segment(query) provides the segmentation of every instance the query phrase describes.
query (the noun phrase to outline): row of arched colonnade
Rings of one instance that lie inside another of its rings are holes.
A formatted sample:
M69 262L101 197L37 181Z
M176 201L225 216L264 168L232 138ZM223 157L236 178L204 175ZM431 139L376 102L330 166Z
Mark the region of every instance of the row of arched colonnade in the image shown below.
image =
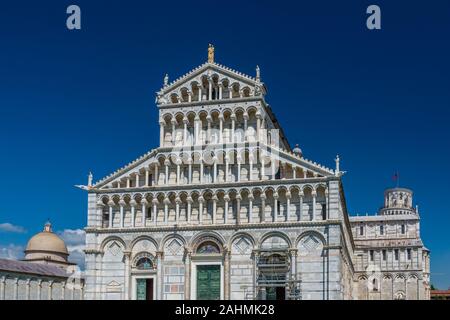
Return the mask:
M305 221L315 221L326 220L328 216L327 204L328 193L326 184L322 183L313 184L272 187L253 187L222 189L190 190L158 192L103 194L98 197L97 206L102 215L102 226L106 228L140 227L160 225L189 224L199 225L206 224L244 224L274 222Z
M306 160L304 164L297 164L285 158L297 155L271 149L265 150L261 148L243 148L231 151L211 149L199 151L159 153L145 165L139 167L108 183L107 188L129 188L172 185L173 186L180 185L228 183L291 179L304 179L321 177L325 174L334 175L333 171ZM320 175L320 170L326 172ZM313 166L319 167L313 170Z
M169 112L162 112L159 122L160 126L160 147L166 147L188 145L195 145L225 143L252 142L259 141L273 145L277 144L279 140L278 132L270 121L254 106L244 108L239 106L235 108L216 109L195 111L179 111L175 113Z

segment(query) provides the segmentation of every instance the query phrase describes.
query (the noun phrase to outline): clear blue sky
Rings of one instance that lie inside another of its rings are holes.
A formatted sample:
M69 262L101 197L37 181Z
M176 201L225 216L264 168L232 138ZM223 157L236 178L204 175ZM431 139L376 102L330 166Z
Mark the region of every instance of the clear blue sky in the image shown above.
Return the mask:
M86 194L72 186L87 182L87 173L92 169L96 181L158 145L159 130L154 99L166 72L174 79L205 61L208 42L216 46L216 61L253 76L257 63L269 91L267 98L282 125L291 144L299 143L306 157L333 168L335 154L340 153L342 169L347 171L344 182L348 207L351 213L373 213L382 205L384 188L394 186L391 177L397 169L400 173L400 185L414 189L416 203L420 205L422 238L432 253L432 283L441 288L450 287L449 193L450 133L448 122L450 111L450 1L250 1L242 2L204 1L47 1L37 1L1 3L0 12L0 164L3 170L0 185L0 222L22 227L28 232L0 232L0 247L23 246L31 235L39 230L49 216L56 230L84 228L86 221ZM66 6L77 3L82 9L82 31L70 31L65 28ZM382 31L368 31L365 26L367 5L379 4L382 11Z

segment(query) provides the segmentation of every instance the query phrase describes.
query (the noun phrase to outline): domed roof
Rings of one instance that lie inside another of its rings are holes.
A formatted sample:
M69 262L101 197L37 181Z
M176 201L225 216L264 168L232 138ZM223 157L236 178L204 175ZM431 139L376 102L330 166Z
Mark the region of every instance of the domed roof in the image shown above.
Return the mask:
M57 253L65 255L69 254L66 246L64 241L58 236L52 232L50 223L46 223L43 231L33 236L28 242L25 252L26 253L33 251L47 252L52 253Z

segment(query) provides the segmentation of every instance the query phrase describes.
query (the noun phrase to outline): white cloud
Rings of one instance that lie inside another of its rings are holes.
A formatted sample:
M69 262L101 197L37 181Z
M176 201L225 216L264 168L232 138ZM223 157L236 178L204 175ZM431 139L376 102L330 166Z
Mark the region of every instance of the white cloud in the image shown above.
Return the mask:
M20 245L13 244L9 244L6 246L0 246L0 258L7 259L15 260L22 259L24 255L24 247Z
M85 231L81 229L65 229L62 231L58 231L57 233L65 242L70 255L69 256L69 261L72 262L77 263L81 270L84 270L85 264L85 256L84 252L85 244Z
M0 232L4 232L19 233L26 233L26 230L21 226L14 225L10 223L0 223Z

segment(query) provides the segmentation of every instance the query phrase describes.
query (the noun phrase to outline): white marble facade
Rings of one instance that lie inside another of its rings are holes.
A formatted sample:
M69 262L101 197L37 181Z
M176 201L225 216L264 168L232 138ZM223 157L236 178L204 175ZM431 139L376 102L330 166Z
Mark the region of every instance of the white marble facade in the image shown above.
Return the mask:
M214 62L213 51L210 47L208 61L170 84L166 75L163 88L157 93L160 129L160 146L96 183L90 177L88 185L88 219L86 245L85 299L359 299L428 298L428 252L420 241L417 212L412 209L403 214L385 214L374 217L348 217L337 156L335 169L330 169L304 158L299 147L291 149L275 116L265 100L266 89L257 67L256 77L248 76ZM369 267L375 264L381 268L375 294L369 289L374 274ZM386 236L378 237L373 230L381 222L385 223ZM392 230L406 223L408 236L400 235ZM412 265L405 267L404 254L411 247ZM379 256L385 245L389 248L387 264ZM392 262L392 250L400 250L400 263ZM414 280L418 289L413 292L408 290ZM359 236L357 227L364 226L364 236ZM367 258L373 248L374 260ZM386 277L390 277L390 285L385 287Z

